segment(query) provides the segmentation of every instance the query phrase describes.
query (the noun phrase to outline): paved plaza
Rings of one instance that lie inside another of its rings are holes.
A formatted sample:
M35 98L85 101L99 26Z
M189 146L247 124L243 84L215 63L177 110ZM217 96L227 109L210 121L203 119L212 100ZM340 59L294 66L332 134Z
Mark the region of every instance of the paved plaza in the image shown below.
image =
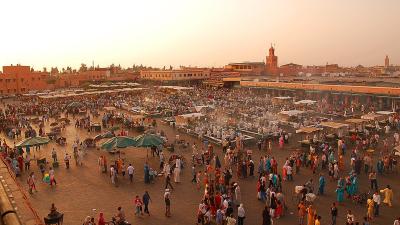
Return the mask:
M102 150L94 149L89 149L84 158L83 166L76 166L74 160L69 170L65 169L65 165L62 161L65 152L72 154L72 148L71 144L78 136L81 141L88 137L93 137L98 133L89 133L85 130L75 128L73 124L68 126L62 134L67 138L67 146L60 146L53 142L43 146L40 151L32 151L35 158L46 157L47 161L51 160L51 149L55 148L62 163L55 171L57 183L56 188L39 181L37 185L38 192L30 195L30 201L41 217L47 215L53 202L60 212L64 213L64 224L81 224L86 216L94 216L97 220L99 212L104 212L107 222L117 211L117 207L122 206L127 216L128 221L134 224L195 224L198 205L204 193L203 189L197 190L195 184L191 184L191 148L184 149L176 148L175 153L183 154L185 158L185 167L182 172L181 183L177 184L173 183L174 189L172 193L172 216L168 218L164 216L164 202L163 198L165 181L163 177L158 177L153 184L144 184L144 177L143 166L146 159L146 149L140 148L127 148L122 150L122 156L127 166L131 162L135 169L134 183L130 184L127 178L119 177L118 187L113 186L108 175L100 173L97 162L99 155L106 155L109 162L117 158L119 154L112 155ZM239 178L238 180L234 174L233 180L238 182L241 188L242 198L246 212L245 224L261 224L262 217L263 203L256 198L256 187L257 177ZM296 201L292 198L294 186L303 184L310 178L318 179L318 174L314 174L307 168L302 168L299 174L295 174L293 182L283 182L283 188L288 208L283 217L276 219L274 224L290 225L296 224L297 218ZM377 177L380 187L389 184L393 187L395 198L393 207L381 206L381 216L374 220L373 224L385 225L391 223L399 212L398 208L399 200L399 175L395 173ZM323 225L330 221L329 210L331 203L335 201L336 195L334 191L336 187L336 182L327 181L326 195L318 197L315 203L318 214L322 216ZM150 210L151 216L135 216L133 200L136 195L142 196L146 189L151 197ZM346 199L344 204L339 207L338 224L344 224L347 210L351 209L359 220L366 214L366 206L353 203ZM298 147L299 137L294 136L284 150L279 150L277 143L273 143L273 155L278 161L278 165L282 165L291 151ZM164 131L170 141L174 140L177 130L158 121L156 129ZM246 149L253 149L253 157L257 169L259 157L267 153L257 151L256 146L245 146ZM359 179L361 192L368 191L368 180L363 173ZM196 142L198 146L202 144L200 140L181 133L180 138L192 144ZM150 155L147 160L152 168L159 169L159 159ZM23 173L22 177L17 178L27 191L28 187L26 183L27 173ZM35 172L36 176L40 179L40 173L35 162L30 170ZM215 151L222 160L223 157L221 147L215 146ZM349 167L349 154L346 154L346 167ZM168 160L170 153L164 150ZM49 129L49 122L45 129ZM135 132L128 135L137 135Z

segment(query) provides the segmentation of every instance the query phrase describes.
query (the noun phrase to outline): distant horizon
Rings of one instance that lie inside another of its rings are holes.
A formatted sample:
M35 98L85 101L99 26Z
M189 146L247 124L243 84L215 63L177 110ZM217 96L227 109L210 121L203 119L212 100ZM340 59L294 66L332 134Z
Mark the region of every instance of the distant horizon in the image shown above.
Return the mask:
M385 0L384 3L371 0L325 0L283 1L265 0L249 0L245 2L238 0L184 0L122 1L114 2L99 0L63 0L57 1L47 0L37 1L23 0L19 1L5 0L0 2L0 6L3 10L0 16L0 20L4 21L0 38L0 66L20 64L30 66L37 70L54 67L63 68L70 66L76 69L83 63L91 67L93 60L96 66L105 67L112 64L130 67L134 64L161 68L172 66L222 67L233 62L264 62L271 44L275 45L279 65L294 63L305 66L310 65L321 66L327 64L337 64L343 67L354 67L360 65L367 67L384 65L384 59L387 54L392 65L400 65L400 15L397 11L400 7L400 0Z
M141 63L133 63L129 65L124 66L118 63L111 63L107 65L94 64L94 68L107 68L114 64L115 67L120 65L122 69L126 69L134 67L133 65L137 66L150 67L156 69L161 69L165 66L165 69L169 69L170 66L174 69L178 69L182 66L182 67L203 68L222 68L228 64L237 63L245 63L260 62L265 63L265 61L238 61L234 62L229 62L223 65L219 66L208 66L188 65L181 65L177 66L170 65L157 66L151 65L145 65ZM32 68L36 71L43 71L44 67L46 67L47 72L50 72L51 68L57 68L61 72L62 68L67 69L67 67L71 67L72 70L79 70L81 64L85 64L88 69L92 67L92 63L87 63L83 62L76 66L67 65L65 66L56 66L58 65L40 67L36 67L32 65L18 63L14 63L6 65L0 65L0 72L3 66L29 66L32 70ZM358 66L371 67L384 66L384 62L378 65L361 65L361 64L355 65L346 66L333 62L329 62L319 65L308 65L298 64L304 67L311 66L324 66L328 64L330 65L334 64L338 64L339 67L346 68L354 68ZM394 64L390 61L390 66L394 66L396 67L400 65ZM285 65L290 63L299 64L294 62L293 62L282 64L277 65L279 66Z

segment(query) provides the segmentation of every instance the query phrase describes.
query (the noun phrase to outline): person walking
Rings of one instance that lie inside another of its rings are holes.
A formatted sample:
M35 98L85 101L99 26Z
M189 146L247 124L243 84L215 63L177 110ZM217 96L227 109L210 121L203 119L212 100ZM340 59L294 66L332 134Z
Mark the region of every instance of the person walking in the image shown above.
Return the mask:
M336 219L338 215L338 210L336 206L336 204L337 203L333 202L330 210L331 216L331 221L332 219L331 225L336 225Z
M103 212L100 212L98 221L97 225L106 225L106 224Z
M306 206L305 205L303 201L301 201L298 206L298 224L300 225L304 225L305 220L304 219L307 212Z
M316 217L314 225L321 225L321 221L320 223L321 219L321 216L314 216Z
M67 153L66 152L64 159L65 164L67 169L69 169L70 165L70 160L71 158L69 154Z
M111 183L116 186L117 186L117 172L115 168L113 167L115 166L111 166L110 169L110 173Z
M35 184L34 172L31 172L27 180L27 181L29 188L29 193L32 194L34 189L37 193L37 190Z
M374 201L372 198L368 198L367 203L367 216L368 220L372 220L373 219L374 209L375 208Z
M143 215L143 211L142 207L143 203L142 201L138 195L137 194L134 200L135 210L135 215Z
M325 183L326 183L325 178L321 172L319 180L319 185L318 194L320 195L324 195L324 191Z
M145 213L149 214L147 215L150 216L150 212L149 211L148 206L151 200L151 198L148 192L149 191L145 191L144 195L143 195L142 199L144 206L144 213Z
M194 165L193 163L192 168L192 173L193 179L192 177L191 183L196 183L197 178L196 180L197 171L196 173L195 163Z
M127 170L130 182L131 184L133 182L134 168L131 163L130 165L129 163L129 167L128 165Z
M384 198L383 202L389 206L390 208L392 205L393 192L392 190L390 186L391 185L386 185L388 186L384 189L379 191L381 192L379 193L383 193L384 194Z
M150 183L150 168L147 162L145 162L144 167L144 181L146 184Z
M174 189L171 183L171 178L170 174L167 174L165 184L165 188L166 190L169 186L172 190Z
M245 214L245 210L243 206L245 205L241 204L240 205L238 208L238 225L244 225Z
M271 215L270 214L270 210L268 206L265 206L264 211L263 209L262 216L263 220L261 221L263 221L262 225L271 225L272 223Z
M165 215L166 217L170 217L171 215L170 207L171 203L170 197L170 193L169 189L165 189L164 197L165 205Z
M53 168L51 166L49 169L50 183L51 187L52 186L54 182L54 185L58 184L57 183L55 179L55 173Z
M379 209L381 202L381 198L380 194L376 191L373 195L374 215L375 217L379 216Z
M374 171L372 171L369 175L370 184L370 188L373 190L377 191L378 189L377 179L376 172Z
M25 171L31 170L30 169L30 161L31 159L29 154L26 154L25 161L24 159L25 163Z
M314 208L312 204L307 208L307 225L314 225L315 221L316 210Z
M57 154L54 148L53 148L51 153L53 160L53 162L57 162Z
M344 190L342 186L338 186L336 190L337 200L338 204L342 204L340 203L343 202L344 194Z

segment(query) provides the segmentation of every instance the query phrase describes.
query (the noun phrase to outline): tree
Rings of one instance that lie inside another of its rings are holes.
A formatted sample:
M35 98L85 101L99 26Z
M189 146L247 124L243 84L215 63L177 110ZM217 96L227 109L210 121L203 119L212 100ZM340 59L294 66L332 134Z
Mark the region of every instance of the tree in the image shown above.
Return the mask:
M56 67L53 68L52 66L51 70L51 74L58 74L59 72L58 68Z
M87 67L86 64L82 63L80 69L79 67L79 72L86 72L87 71Z

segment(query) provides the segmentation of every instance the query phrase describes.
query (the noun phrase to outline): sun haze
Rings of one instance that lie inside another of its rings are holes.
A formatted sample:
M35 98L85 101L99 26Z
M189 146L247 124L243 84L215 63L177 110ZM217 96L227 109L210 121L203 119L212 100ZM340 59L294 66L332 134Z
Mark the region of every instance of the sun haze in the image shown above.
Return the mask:
M375 1L369 0L310 0L298 1L282 0L278 1L260 0L131 0L127 1L71 0L54 0L25 1L3 0L0 4L1 9L0 18L2 29L0 37L0 66L19 63L37 68L55 66L67 66L78 67L81 62L91 64L92 61L103 66L113 63L129 66L135 63L154 66L171 65L175 66L184 65L217 67L236 61L263 61L271 43L275 44L280 60L280 64L293 62L305 65L321 65L328 62L348 66L381 64L384 55L390 55L392 63L400 63L400 16L398 12L400 1L396 0Z

